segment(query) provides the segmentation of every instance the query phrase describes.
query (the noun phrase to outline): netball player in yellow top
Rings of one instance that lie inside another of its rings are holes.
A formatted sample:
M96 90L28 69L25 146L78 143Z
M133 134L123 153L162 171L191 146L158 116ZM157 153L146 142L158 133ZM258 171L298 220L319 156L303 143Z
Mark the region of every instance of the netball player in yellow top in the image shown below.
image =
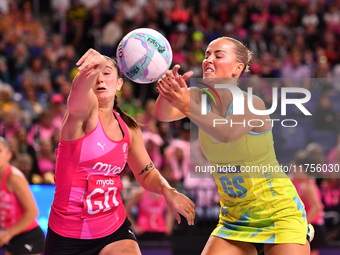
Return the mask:
M160 93L156 105L156 115L160 121L174 121L188 116L199 128L199 142L203 152L212 165L227 166L234 166L234 173L214 173L214 177L218 187L221 208L218 225L211 235L201 255L239 255L243 254L252 255L264 250L265 255L305 255L310 254L310 248L307 236L309 232L304 206L299 197L294 186L284 173L265 173L261 171L252 171L250 166L270 166L281 169L276 159L271 129L271 123L268 116L261 116L255 115L249 110L247 102L248 93L244 93L244 115L233 115L233 97L231 91L227 89L216 89L223 104L207 104L207 115L201 115L201 100L202 90L195 88L188 89L184 80L192 75L191 71L182 76L178 75L179 66L177 65L159 80L157 89ZM204 83L213 86L217 83L237 86L237 80L248 67L251 55L247 48L240 42L232 38L223 37L213 41L208 45L202 65ZM265 110L264 102L258 97L252 96L254 108L260 110ZM230 123L247 123L244 125L213 125L215 119L225 119ZM252 119L251 126L246 124ZM244 171L248 165L248 172Z

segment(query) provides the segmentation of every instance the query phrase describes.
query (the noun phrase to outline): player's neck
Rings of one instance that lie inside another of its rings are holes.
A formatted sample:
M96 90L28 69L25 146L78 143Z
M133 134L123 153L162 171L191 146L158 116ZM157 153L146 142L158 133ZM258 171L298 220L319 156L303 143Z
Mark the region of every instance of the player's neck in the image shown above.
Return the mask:
M6 164L5 164L1 166L0 167L0 183L1 185L2 178L5 172L5 171L9 165L8 163Z

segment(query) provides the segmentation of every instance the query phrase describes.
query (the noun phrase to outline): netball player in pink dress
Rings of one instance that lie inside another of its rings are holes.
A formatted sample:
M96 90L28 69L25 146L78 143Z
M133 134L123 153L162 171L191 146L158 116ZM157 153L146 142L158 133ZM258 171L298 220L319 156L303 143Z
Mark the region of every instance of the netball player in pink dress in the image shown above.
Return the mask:
M129 116L123 113L119 108L117 104L116 92L120 90L123 84L120 71L115 61L102 55L91 48L80 59L77 63L79 72L73 81L72 88L68 99L66 112L61 130L60 142L57 150L55 179L56 188L49 220L49 227L46 239L45 255L63 254L102 255L141 254L140 250L125 211L120 192L123 186L119 176L127 162L130 166L137 180L146 190L163 196L176 219L180 222L179 212L187 219L189 225L193 224L195 214L193 202L185 196L173 189L155 168L145 149L142 134L138 124Z
M9 164L12 153L10 152L8 142L2 137L0 137L0 249L3 248L6 250L6 255L31 254L37 255L42 253L44 249L44 234L35 218L38 216L38 211L32 194L29 189L29 185L23 173L15 167Z

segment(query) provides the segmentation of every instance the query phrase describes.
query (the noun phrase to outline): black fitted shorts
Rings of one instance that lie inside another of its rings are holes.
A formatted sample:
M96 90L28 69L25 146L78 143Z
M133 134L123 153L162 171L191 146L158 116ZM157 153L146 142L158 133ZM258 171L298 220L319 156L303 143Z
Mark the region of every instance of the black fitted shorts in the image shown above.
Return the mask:
M252 243L255 247L258 253L258 255L264 255L264 243ZM306 239L309 243L310 241L310 239L308 235L307 235Z
M135 236L132 230L130 221L126 217L126 219L120 228L116 231L110 235L102 238L94 239L79 239L64 237L56 233L49 228L47 233L46 240L44 255L96 255L106 246L111 243L122 240L127 239L131 239L137 241Z
M5 250L6 250L13 255L24 254L38 254L43 252L44 248L45 237L43 232L41 228L39 226L27 232L18 235L12 238L7 245L4 246Z

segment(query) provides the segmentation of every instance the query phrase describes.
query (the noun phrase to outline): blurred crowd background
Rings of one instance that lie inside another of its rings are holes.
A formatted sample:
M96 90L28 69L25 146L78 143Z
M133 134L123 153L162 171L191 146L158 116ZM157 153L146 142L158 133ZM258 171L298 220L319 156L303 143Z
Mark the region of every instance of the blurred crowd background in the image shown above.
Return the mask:
M244 90L248 86L252 86L255 94L263 98L267 106L272 106L272 87L302 87L311 91L312 99L305 105L313 116L305 116L295 106L288 108L286 116L281 116L278 109L271 117L281 119L295 119L299 124L293 128L284 128L278 123L273 129L276 152L280 163L287 164L293 163L297 152L304 150L308 155L308 163L340 165L340 159L340 46L340 0L161 0L30 0L0 0L0 135L8 138L13 156L11 163L22 170L31 184L53 184L55 156L54 151L58 145L60 129L72 80L77 73L76 62L89 48L93 48L108 56L115 56L117 45L123 36L134 29L142 27L152 28L164 34L169 41L173 51L173 65L181 64L181 72L194 71L194 78L202 78L201 66L207 44L220 36L229 36L244 42L254 54L249 73L245 73L240 85ZM147 150L155 165L173 185L195 199L197 206L198 226L214 227L219 213L219 207L213 180L209 178L190 178L190 148L199 148L196 143L190 143L190 123L187 119L171 123L157 122L155 115L156 84L140 85L126 80L119 97L121 109L137 119L143 126L144 139ZM326 214L327 237L331 240L340 240L340 182L338 178L317 179L321 205L319 209ZM122 178L125 186L124 199L130 199L134 193L130 191L138 186L127 166ZM132 212L137 218L138 209Z

